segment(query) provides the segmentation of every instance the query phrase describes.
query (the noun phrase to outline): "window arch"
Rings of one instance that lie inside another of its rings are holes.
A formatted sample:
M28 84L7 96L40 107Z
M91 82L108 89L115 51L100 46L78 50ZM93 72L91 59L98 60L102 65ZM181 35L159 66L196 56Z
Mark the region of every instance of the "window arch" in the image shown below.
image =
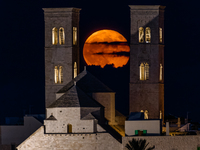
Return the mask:
M144 64L142 62L140 65L140 80L144 80Z
M59 29L59 43L60 45L64 45L65 43L65 36L64 29L65 28L61 27Z
M73 27L73 45L77 45L77 27Z
M162 81L162 78L163 74L162 76L163 72L163 68L161 63L160 65L160 75L159 80Z
M141 27L139 29L139 43L143 43L144 41L144 29L145 28Z
M149 64L147 63L141 63L140 66L140 80L148 80L149 78Z
M148 112L149 111L145 110L144 115L144 119L148 119Z
M77 75L77 64L78 63L74 62L74 79Z
M52 30L52 43L53 45L57 45L58 41L58 37L57 28L55 26Z
M146 27L145 32L145 39L146 43L151 43L151 31L150 27Z
M55 83L58 83L58 68L59 67L55 66L54 71L54 79Z
M159 28L159 42L162 43L162 28Z
M160 109L160 119L162 119L162 111Z
M73 125L69 124L67 126L67 133L72 133L72 126Z
M56 84L61 83L63 83L63 67L61 66L55 66L54 71L54 79Z
M63 67L61 66L59 66L59 83L63 83Z

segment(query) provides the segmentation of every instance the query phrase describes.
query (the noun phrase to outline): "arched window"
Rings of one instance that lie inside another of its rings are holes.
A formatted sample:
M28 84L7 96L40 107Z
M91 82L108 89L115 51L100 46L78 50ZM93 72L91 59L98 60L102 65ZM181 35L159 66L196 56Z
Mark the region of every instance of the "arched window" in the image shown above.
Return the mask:
M62 27L60 27L59 32L59 43L60 45L64 45L65 43L65 37L64 28Z
M162 119L162 111L160 109L160 119Z
M77 64L78 63L74 62L74 79L77 75Z
M144 64L142 62L140 65L140 80L144 80Z
M145 33L145 37L146 43L150 43L151 41L151 31L149 27L146 27Z
M77 27L73 27L73 45L77 45Z
M140 80L148 80L149 78L149 64L147 63L141 63L140 66Z
M59 67L55 66L54 71L54 77L55 83L58 83L58 68Z
M161 63L160 66L160 75L159 80L162 81L162 78L163 74L162 76L163 68Z
M162 43L162 28L159 28L159 42Z
M144 29L145 28L141 27L139 29L139 43L143 43L144 41Z
M72 133L72 126L73 125L69 124L67 126L67 133Z
M52 43L53 45L57 45L58 41L58 37L57 28L55 26L52 30Z
M148 119L148 112L149 111L145 110L144 115L144 119Z
M63 83L63 67L61 66L59 66L59 83Z

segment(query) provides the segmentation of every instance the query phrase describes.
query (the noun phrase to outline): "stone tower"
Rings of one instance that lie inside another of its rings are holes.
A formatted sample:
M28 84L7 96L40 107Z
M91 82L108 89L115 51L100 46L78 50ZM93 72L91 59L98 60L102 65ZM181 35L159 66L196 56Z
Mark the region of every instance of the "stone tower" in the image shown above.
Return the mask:
M79 15L80 9L76 8L44 8L45 32L45 104L47 108L52 102L56 100L56 95L55 93L75 77L76 77L79 72L79 65L80 67L79 58Z
M164 114L164 10L165 6L153 5L130 5L131 28L130 51L130 79L129 112L144 112L146 119L158 119L163 118Z

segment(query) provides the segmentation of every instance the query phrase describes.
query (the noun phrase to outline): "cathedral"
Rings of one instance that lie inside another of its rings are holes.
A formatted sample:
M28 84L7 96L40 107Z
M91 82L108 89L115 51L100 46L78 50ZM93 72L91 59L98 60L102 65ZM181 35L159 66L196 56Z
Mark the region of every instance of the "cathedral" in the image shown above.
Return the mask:
M162 127L164 115L164 10L165 6L153 5L130 5L130 17L131 21L130 36L130 69L129 106L130 116L127 118L115 109L115 92L109 88L84 68L83 72L80 72L79 26L79 15L81 9L75 8L44 8L45 30L45 94L46 118L42 126L17 147L18 150L87 150L126 150L125 145L133 138L146 138L151 145L155 145L157 150L171 150L179 148L186 150L197 148L197 143L192 148L180 143L188 142L188 138L184 138L164 136L160 136L162 132ZM200 138L197 137L192 140L198 143ZM171 141L176 141L171 144Z

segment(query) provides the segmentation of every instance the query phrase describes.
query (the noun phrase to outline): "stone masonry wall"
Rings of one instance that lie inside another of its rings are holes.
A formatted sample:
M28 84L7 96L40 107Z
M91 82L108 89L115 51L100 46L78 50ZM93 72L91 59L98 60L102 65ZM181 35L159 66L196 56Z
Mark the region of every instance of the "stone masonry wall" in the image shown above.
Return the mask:
M122 144L120 143L110 135L107 133L102 133L82 134L44 134L44 127L41 127L33 134L21 144L17 147L18 149L19 150L65 150L121 150L122 148Z

